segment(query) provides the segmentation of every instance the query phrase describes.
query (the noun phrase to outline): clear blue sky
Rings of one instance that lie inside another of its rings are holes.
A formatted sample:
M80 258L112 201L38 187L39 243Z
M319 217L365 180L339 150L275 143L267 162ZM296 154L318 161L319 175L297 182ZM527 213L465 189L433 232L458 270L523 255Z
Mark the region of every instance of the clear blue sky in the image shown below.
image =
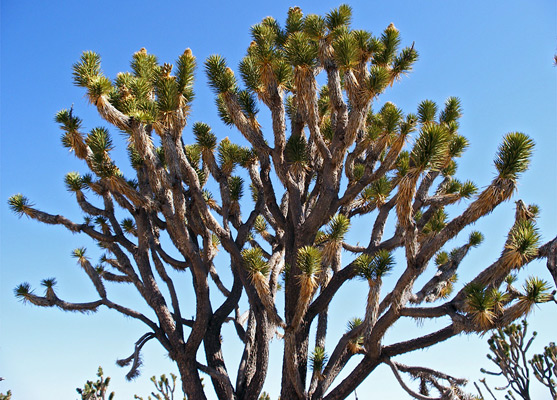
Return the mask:
M189 46L200 63L211 54L220 53L235 67L249 44L249 27L270 14L283 23L288 6L300 5L305 13L324 14L341 3L330 1L172 1L57 1L1 0L1 168L0 375L7 380L0 382L0 392L12 389L15 400L53 400L78 398L74 389L95 375L98 364L103 366L119 399L131 399L135 393L145 396L151 391L149 376L175 370L159 345L151 341L145 348L143 376L131 384L122 378L126 371L115 366L114 360L131 354L134 342L146 331L140 324L103 309L95 315L68 314L56 309L41 309L16 301L11 290L25 280L40 292L40 279L57 277L59 297L73 301L88 301L95 298L91 285L69 254L75 247L88 246L94 259L98 254L96 247L83 236L69 234L61 227L46 226L11 214L5 202L11 194L24 193L41 209L81 220L72 195L64 190L63 177L68 171L87 171L60 144L60 132L53 120L56 111L73 106L88 128L103 124L84 97L84 92L71 84L71 66L84 50L94 50L103 57L103 68L108 77L129 69L131 55L144 46L162 62L172 62ZM378 34L392 21L401 31L404 46L414 43L421 56L412 74L382 96L379 102L392 101L408 112L415 112L417 104L425 98L441 103L449 96L460 96L464 110L460 132L472 143L460 164L458 178L471 179L482 188L494 177L493 157L504 133L521 130L535 139L536 148L531 168L522 178L516 198L541 206L539 226L544 242L556 235L557 162L556 79L552 59L557 50L556 1L396 1L352 1L354 26ZM487 351L485 340L463 335L428 351L413 353L403 360L408 363L442 369L457 376L477 379ZM498 257L514 214L513 200L473 227L485 233L486 241L468 257L460 276L465 281ZM202 120L211 124L220 138L239 134L219 123L202 68L198 68L191 122ZM338 332L344 329L347 318L363 312L364 286L356 283L330 313ZM381 399L406 399L387 370L380 368L358 390L359 398L366 399L371 389ZM556 341L556 304L548 304L535 311L530 325L541 333L533 346L537 351L550 341ZM274 361L265 388L278 397L281 342L273 342ZM550 279L543 263L531 264L520 276L537 275ZM392 332L394 340L420 328L411 323ZM238 352L236 341L224 337L232 357ZM124 291L119 299L133 302L134 296ZM122 138L113 130L116 143L122 145ZM355 226L352 239L359 234Z

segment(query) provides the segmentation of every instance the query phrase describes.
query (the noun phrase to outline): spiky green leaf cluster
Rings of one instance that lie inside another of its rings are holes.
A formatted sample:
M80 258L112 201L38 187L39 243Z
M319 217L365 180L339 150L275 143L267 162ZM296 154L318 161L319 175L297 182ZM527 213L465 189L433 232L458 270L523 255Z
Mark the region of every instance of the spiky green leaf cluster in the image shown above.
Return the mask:
M308 162L309 157L308 153L306 136L302 135L291 135L286 144L285 152L286 158L289 164L293 165L298 168L305 168Z
M100 57L97 53L90 51L85 51L78 62L73 65L73 73L74 83L78 86L87 88L91 99L94 99L102 95L109 94L112 90L112 83L103 74L101 70L101 61Z
M415 143L410 156L412 163L418 170L423 171L427 169L437 170L442 167L442 162L445 161L447 155L449 142L449 137L446 129L439 125L433 124L427 124L422 127L420 134Z
M304 32L295 32L289 36L285 46L285 55L288 61L292 66L310 68L317 65L318 50L318 46L316 42L310 38L310 36Z
M239 201L243 195L243 184L244 182L242 178L238 176L232 176L228 179L228 183L230 194L230 199L235 202Z
M482 233L478 231L474 231L470 233L469 240L468 242L470 246L475 247L479 246L483 241L484 239L484 237Z
M509 234L509 240L505 247L510 250L518 253L527 260L529 260L537 255L537 250L540 238L540 235L534 221L530 220L519 222L512 228Z
M24 282L16 287L14 291L15 296L24 302L28 299L26 298L33 293L31 286L28 282Z
M441 266L449 262L449 254L445 251L441 251L436 254L435 259L434 261L436 266Z
M391 181L386 176L382 176L382 177L373 182L363 190L360 196L363 201L369 204L374 204L377 208L384 204L391 193L392 188L393 189Z
M359 276L369 281L374 281L384 276L390 272L394 266L394 257L386 250L380 250L372 255L368 254L361 254L354 262Z
M496 296L497 290L495 289L487 289L480 285L476 284L469 284L466 288L466 309L471 315L475 323L482 329L488 329L493 322L496 316L495 311L496 301L498 296Z
M462 111L461 102L459 98L455 97L449 97L445 102L445 107L441 113L439 117L439 122L447 124L454 123L458 123L459 118L462 116Z
M217 94L221 94L235 91L236 87L236 80L231 69L227 67L225 59L218 55L212 55L205 61L205 70L209 80L209 85Z
M519 174L527 170L529 165L534 146L533 140L523 133L517 132L507 134L504 138L503 142L499 147L494 163L501 178L515 181Z
M73 115L73 109L68 110L64 109L56 113L55 117L55 121L60 124L61 129L67 132L76 132L81 128L82 124L82 120L78 117Z
M310 364L313 371L317 373L321 373L328 359L328 356L323 347L316 346L310 356Z
M523 289L524 291L523 295L519 297L519 302L525 302L531 304L535 304L547 302L552 300L553 296L549 291L551 287L548 282L544 280L537 277L529 277L524 285Z
M224 138L220 143L218 147L218 158L220 165L221 170L226 174L232 173L236 165L239 161L241 156L241 147L233 143L227 138Z
M306 246L298 249L297 260L297 267L301 270L304 275L309 276L314 276L318 274L321 270L321 252L318 248L311 246Z
M41 281L41 285L47 289L52 288L57 284L56 278L46 278L48 279L44 279Z
M262 215L258 215L254 223L254 230L259 234L260 234L267 231L268 227L267 221L265 219Z
M78 259L79 260L85 259L86 248L84 247L80 247L82 248L77 248L72 251L71 256Z
M434 101L425 99L418 106L418 114L419 122L423 124L429 123L435 121L438 109L437 105Z
M268 263L264 259L262 250L257 247L253 247L255 248L245 249L242 251L242 255L245 267L250 275L253 275L257 273L261 273L262 275L267 276L269 272L269 267Z
M136 228L135 221L131 218L126 218L121 221L121 224L120 224L124 232L130 234L135 234L136 230Z
M350 227L350 221L347 217L342 214L337 214L333 216L327 225L325 233L328 240L337 242L341 242L344 238Z
M434 234L440 232L446 225L447 220L448 216L444 209L445 208L439 208L424 226L422 230L422 234L426 235L430 234Z
M26 197L21 194L17 194L12 196L8 199L8 204L12 212L13 212L21 216L25 214L28 215L32 210L33 204L29 201L27 197Z
M81 191L84 187L85 186L83 182L82 178L78 172L71 172L65 175L65 183L68 191L76 192Z

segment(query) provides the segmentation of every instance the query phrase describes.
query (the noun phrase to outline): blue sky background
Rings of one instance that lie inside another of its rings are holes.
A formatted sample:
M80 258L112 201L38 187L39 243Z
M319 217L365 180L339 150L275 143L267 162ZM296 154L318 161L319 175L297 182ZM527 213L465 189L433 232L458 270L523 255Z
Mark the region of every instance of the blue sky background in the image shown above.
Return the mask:
M208 55L219 53L234 70L249 44L249 27L270 14L283 24L289 6L299 5L305 13L324 14L341 3L330 1L259 1L97 1L93 2L1 0L1 163L0 370L0 393L11 389L15 400L36 399L49 400L78 398L75 388L92 378L100 364L111 377L117 399L132 399L134 393L145 396L151 391L150 376L175 370L158 343L152 342L145 346L143 375L131 384L123 379L126 371L114 365L114 360L130 355L134 343L146 330L137 322L103 309L92 315L64 313L57 309L41 309L20 303L13 297L13 288L27 280L40 294L40 279L57 277L59 297L78 302L96 299L90 283L69 254L76 247L87 246L94 261L101 252L84 236L72 235L60 227L46 226L11 214L5 201L12 194L23 193L42 210L81 220L78 208L62 180L69 171L87 171L60 143L60 132L53 120L55 112L72 105L88 129L105 124L85 99L83 89L72 86L71 67L84 50L94 50L102 56L105 75L114 78L117 72L129 70L131 55L144 46L162 62L172 62L189 46L201 65ZM531 169L523 175L515 198L541 206L539 225L544 243L555 236L557 223L555 200L557 196L557 105L555 68L551 62L557 50L557 13L555 1L396 1L352 1L354 27L378 34L392 21L400 29L405 47L414 43L421 56L412 74L380 97L377 107L390 100L407 112L415 112L418 103L427 98L442 104L448 96L459 96L464 110L460 131L471 143L459 165L458 178L473 180L481 189L495 176L492 160L503 135L511 131L524 131L537 142ZM440 369L461 377L478 380L480 366L487 366L485 337L462 336L428 350L408 355L403 362ZM465 282L498 257L514 215L513 200L473 226L487 237L483 245L472 251L461 268L460 279ZM235 140L239 134L219 123L212 95L201 66L197 71L191 123L201 120L212 125L219 138L228 136ZM342 332L349 317L362 315L366 285L355 281L336 301L331 312L332 335ZM389 399L407 399L388 370L379 367L358 389L358 397ZM532 347L537 352L550 341L557 341L557 305L545 304L530 317L531 327L540 333ZM266 389L276 399L280 384L281 341L274 340ZM409 322L391 331L389 341L405 339L423 330L439 329L443 325L419 327ZM522 278L532 275L550 279L543 263L533 263L520 274ZM226 335L233 332L227 328L224 333L227 356L238 357L238 342ZM350 239L354 242L360 240L369 221L361 220L352 227ZM122 302L134 302L134 293L123 291L116 295ZM185 273L177 278L186 292L189 279ZM115 144L122 146L125 140L113 129ZM184 140L191 143L191 132L187 126ZM534 391L534 398L544 398L545 391ZM456 246L464 242L464 235L450 244Z

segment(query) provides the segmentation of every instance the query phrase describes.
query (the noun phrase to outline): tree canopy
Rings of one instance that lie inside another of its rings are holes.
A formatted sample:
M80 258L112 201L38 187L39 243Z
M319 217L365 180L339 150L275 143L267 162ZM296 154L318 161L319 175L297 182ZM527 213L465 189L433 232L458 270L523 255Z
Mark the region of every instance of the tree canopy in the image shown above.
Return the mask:
M104 306L145 323L148 331L135 343L135 352L118 363L129 368L130 379L138 373L141 349L150 339L157 339L178 366L185 394L191 399L206 399L200 373L208 375L219 399L258 399L269 368L269 342L277 335L284 342L281 397L287 399L344 399L381 364L387 364L403 388L412 396L424 399L434 391L444 398L466 398L462 380L431 368L404 365L395 358L414 350L427 348L462 333L482 332L508 324L529 313L534 304L553 300L549 283L532 276L518 289L509 283L513 274L534 259L545 258L555 281L557 238L542 245L536 226L537 207L517 200L515 219L499 259L486 262L482 272L468 282L458 282L458 269L466 255L484 239L479 231L462 237L458 234L514 195L520 175L528 168L535 142L522 132L506 133L494 159L495 177L481 191L472 181L457 179L457 161L469 144L459 132L460 100L452 96L441 106L428 99L418 104L415 113L405 113L390 101L374 110L378 97L412 70L419 54L413 45L402 48L399 30L391 23L379 36L351 27L351 7L343 5L323 16L303 14L297 6L290 9L283 27L270 16L251 28L252 40L236 74L221 55L212 55L202 64L216 98L216 112L244 139L218 139L209 125L199 121L188 127L196 59L188 48L173 64L163 63L143 48L132 56L131 69L111 79L102 73L100 56L88 50L74 66L73 82L86 90L87 97L103 119L127 137L129 159L135 174L127 177L113 156L114 145L107 127L97 127L85 133L72 107L58 112L55 119L62 129L62 144L87 165L88 173L69 172L64 180L84 214L82 223L40 210L20 193L8 199L13 212L90 236L105 251L98 263L92 263L84 247L72 253L95 287L99 299L79 304L58 298L53 277L42 281L46 294L37 296L27 282L16 288L16 296L35 305L88 313ZM346 333L340 338L327 338L328 310L339 290L357 278L369 283L368 297L353 300L365 304L365 316L348 321ZM408 318L417 320L440 319L445 327L403 342L384 344L389 328ZM245 351L238 365L232 365L223 357L221 333L224 323L233 324ZM118 284L134 286L150 310L148 315L111 299L110 291ZM185 295L175 288L178 275L185 271L191 275L196 314L190 320L180 311ZM358 233L363 245L345 241L354 219L365 218L370 230ZM343 380L336 379L354 357L358 361ZM462 212L448 216L459 202L467 203ZM420 382L416 390L405 381L404 374ZM387 274L396 276L394 286L382 284ZM452 238L461 244L452 250L445 247ZM226 253L227 262L216 262L217 252ZM220 278L225 274L233 276L229 287ZM270 116L269 127L260 122L263 113ZM247 310L241 300L243 295L248 298ZM242 199L248 189L252 200Z

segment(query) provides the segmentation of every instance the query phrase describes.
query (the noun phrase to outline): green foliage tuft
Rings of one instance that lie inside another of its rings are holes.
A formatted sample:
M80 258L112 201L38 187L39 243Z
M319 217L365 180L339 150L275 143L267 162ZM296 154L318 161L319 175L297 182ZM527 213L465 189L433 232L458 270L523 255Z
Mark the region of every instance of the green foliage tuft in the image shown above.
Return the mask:
M216 135L211 131L211 127L204 123L200 122L196 122L193 126L193 133L196 139L197 145L203 150L212 152L216 147L216 141L217 143Z
M205 63L205 70L211 87L217 94L221 94L235 91L236 87L236 82L233 71L227 67L225 59L219 55L213 55L208 57Z
M252 276L257 273L261 273L262 275L267 276L270 270L267 262L263 258L263 253L261 249L257 247L253 247L255 248L245 249L242 251L242 255L245 267Z
M419 122L423 124L425 123L432 122L435 120L438 108L437 104L431 100L423 100L418 106L418 111L417 109L418 114Z
M418 170L423 171L427 169L436 170L442 166L442 162L446 159L449 141L449 138L446 130L441 126L432 124L423 125L420 135L416 141L410 156L413 164Z
M310 68L316 66L317 63L318 49L317 43L313 40L304 32L296 32L290 35L285 45L285 54L291 65Z
M70 191L75 192L80 191L84 188L84 184L82 179L79 173L77 172L71 172L65 175L65 183L68 191Z
M529 165L534 146L533 140L523 133L517 132L510 133L505 136L503 142L499 147L497 155L494 162L501 178L505 179L516 180L519 174L527 170Z
M359 275L363 278L369 281L374 281L388 274L394 266L394 257L386 250L380 250L372 255L366 254L362 254L354 261Z
M469 240L468 242L470 246L475 247L479 246L483 241L484 239L484 237L482 233L478 231L474 231L470 233Z
M321 251L315 247L311 246L306 246L298 249L297 260L297 265L304 275L309 276L314 276L318 274L321 270Z
M29 201L27 197L26 197L21 194L17 194L12 196L8 200L8 204L11 211L21 216L25 214L29 215L32 210L33 204Z
M14 293L16 297L24 301L25 302L28 296L32 294L31 286L28 282L24 282L16 287L14 290Z
M242 178L238 176L232 176L228 179L228 183L230 192L230 197L231 201L239 201L243 195L243 184L244 182Z

